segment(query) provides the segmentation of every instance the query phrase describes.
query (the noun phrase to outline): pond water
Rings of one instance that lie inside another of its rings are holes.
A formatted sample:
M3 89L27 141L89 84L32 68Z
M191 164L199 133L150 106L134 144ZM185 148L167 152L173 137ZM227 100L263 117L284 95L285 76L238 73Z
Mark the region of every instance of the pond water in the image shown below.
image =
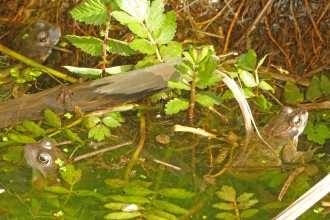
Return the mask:
M250 180L244 180L232 177L226 173L214 179L214 185L203 180L204 174L215 174L225 166L227 159L221 164L211 167L210 156L216 157L223 147L229 147L220 141L199 137L195 137L189 133L171 133L172 125L185 123L181 117L157 117L157 112L145 111L146 130L143 148L134 164L132 158L140 139L140 121L135 112L123 113L125 121L122 126L111 130L113 136L107 139L106 143L97 149L132 140L132 145L123 147L73 163L67 168L66 175L58 175L59 182L47 182L41 178L31 184L32 176L32 169L26 165L24 158L20 163L15 164L2 161L0 177L1 188L6 190L0 195L1 219L50 219L54 218L67 219L212 219L216 216L226 219L235 219L251 217L251 219L270 219L279 213L318 181L324 174L319 173L312 176L302 172L291 184L281 202L278 202L278 196L286 180L295 168L294 166L280 167L269 169L256 179ZM78 144L70 144L58 147L68 149L68 155L75 156L94 151L90 146L81 146L77 149ZM315 206L300 219L319 219L325 217L313 211L320 206ZM215 116L203 116L204 127L212 126L220 131L220 125L212 124ZM175 166L163 165L155 162L154 158ZM130 205L127 209L139 209L131 212L122 211L123 207ZM171 143L159 143L169 139ZM63 136L57 138L63 140Z

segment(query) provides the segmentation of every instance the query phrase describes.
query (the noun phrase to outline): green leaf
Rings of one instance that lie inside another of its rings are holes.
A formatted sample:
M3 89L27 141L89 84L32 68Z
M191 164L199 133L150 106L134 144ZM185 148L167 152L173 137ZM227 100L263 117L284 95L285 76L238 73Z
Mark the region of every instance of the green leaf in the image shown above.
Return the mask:
M90 130L88 134L88 138L93 138L98 141L101 141L105 139L105 137L111 136L109 135L111 134L109 128L103 125L98 125L96 126Z
M220 212L222 213L217 213L219 214L215 215L216 218L228 220L235 220L237 219L236 215L233 214L228 212Z
M192 80L193 72L193 67L191 63L187 60L183 60L185 61L182 61L180 65L175 65L174 68L183 76L190 80Z
M142 205L148 203L150 203L149 199L145 198L146 197L136 196L119 195L111 195L108 197L115 201L120 202L124 202L128 204L137 204Z
M26 120L24 120L23 123L24 128L34 135L35 136L39 137L40 136L46 136L46 134L45 130L40 127L39 125L32 121Z
M233 203L227 203L221 202L223 203L217 203L212 205L212 207L217 209L224 210L231 210L235 209L235 207Z
M322 136L322 137L327 139L330 138L330 129L324 124L319 124L314 127L316 132Z
M157 193L158 193L165 197L179 199L187 199L191 198L195 196L195 193L186 191L185 189L177 188L166 188L164 189L158 190Z
M253 88L243 88L243 92L246 98L250 98L255 97L255 95L252 89Z
M330 81L328 77L322 74L321 77L320 82L320 86L322 93L326 94L324 95L329 95L330 93Z
M121 188L125 186L125 181L120 179L105 179L105 183L111 187L112 188Z
M168 102L165 106L165 111L167 115L175 114L182 110L184 110L188 109L189 105L189 104L188 100L181 98L176 98Z
M176 214L181 215L187 214L189 211L176 205L175 204L160 200L155 200L154 202L153 200L153 205L157 208L161 210L163 210L172 213Z
M137 20L141 23L142 23L146 16L149 8L149 1L145 0L136 0L132 1L122 0L116 0L116 1L118 5L122 10L126 12Z
M103 123L109 127L117 127L122 125L117 121L117 120L112 117L108 116L109 117L104 117L102 120Z
M65 169L60 169L60 173L63 180L69 184L72 185L76 184L81 178L82 174L82 170L80 169L75 169L75 167L73 165L69 163L64 166Z
M44 114L45 119L47 123L51 126L55 128L61 128L61 121L60 117L57 116L54 112L49 109L45 109Z
M148 31L138 22L133 22L128 24L128 27L133 33L142 38L148 38Z
M64 128L65 129L61 129L61 131L65 137L73 142L79 142L81 144L85 143L84 142L77 134L72 131L68 129Z
M162 0L154 0L156 1L152 1L151 5L148 11L147 15L145 19L146 24L149 31L150 32L152 32L158 29L162 28L163 25L165 20L165 15L163 14L164 10L164 4Z
M155 37L154 41L155 39L156 44L166 44L170 42L174 37L176 30L177 25L176 22L176 15L174 11L169 11L171 12L166 13L166 18L164 23L161 28L153 32L153 36Z
M18 77L20 75L20 71L16 68L11 68L10 71L12 77Z
M296 104L302 102L304 99L304 94L302 93L300 93L300 91L296 84L290 80L287 80L284 87L284 93L283 95L286 103L291 104Z
M256 96L256 99L258 104L261 109L266 110L271 109L269 108L273 105L269 102L268 101L263 94L258 95L260 96Z
M128 56L133 55L138 53L139 52L131 48L129 43L124 41L117 40L115 39L107 38L107 51L113 54L117 54L123 56ZM110 68L106 68L106 70L106 72L110 71L108 70L107 69L111 69Z
M148 220L178 220L178 218L173 215L169 213L158 209L152 208L151 208L147 210L148 212L152 213L151 215L149 214L144 213L143 217L144 217ZM152 215L153 214L157 215L156 216Z
M121 24L126 25L133 22L137 22L139 21L125 12L121 11L113 11L112 14L116 20L118 20Z
M105 24L108 19L108 12L107 8L102 1L98 0L91 0L80 4L73 10L70 13L74 19L78 20L79 21L84 22L87 24L92 24L96 26L103 24Z
M219 198L225 201L230 202L235 202L236 196L236 192L234 188L230 186L224 185L223 187L222 185L221 191L217 191L216 193Z
M108 203L103 206L105 208L113 210L121 210L123 206L127 205L127 203L111 202L112 203Z
M142 216L142 214L141 213L137 211L132 211L134 212L112 212L108 214L103 217L105 219L117 220L126 219L131 219L136 218L140 216Z
M248 209L250 210L245 210L240 214L240 218L249 218L253 216L260 211L256 209Z
M71 191L61 186L49 186L44 189L46 191L55 193L60 194L69 194L70 192Z
M272 54L270 53L268 54L267 54L263 57L261 57L263 58L259 60L261 61L259 61L257 66L256 69L257 70L261 67L268 55Z
M318 77L317 76L313 76L311 82L310 86L308 86L306 93L306 99L309 100L313 100L320 97L322 93L321 90L320 85L320 81Z
M82 77L87 78L95 79L96 78L100 78L101 76L102 70L100 69L88 68L78 67L66 66L62 66L65 68L71 72L72 72ZM133 66L131 65L121 65L123 66L118 66L109 68L105 68L105 70L107 74L107 76L110 75L115 75L119 73L126 72L132 69Z
M255 199L250 199L252 200L247 200L240 203L239 202L238 209L243 209L241 210L247 209L259 202L259 201Z
M259 88L265 90L270 90L274 95L275 93L275 91L273 87L263 80L261 80L258 85Z
M154 193L154 192L145 187L137 186L133 186L131 187L125 187L123 190L126 194L136 196L146 196L151 194Z
M11 149L6 153L2 155L3 160L10 162L15 164L21 162L23 157L24 152L24 148L23 146L19 146Z
M250 70L254 70L257 60L257 56L255 52L251 49L249 49L247 53L241 55L239 60L237 64L235 64L235 66L240 67L245 67L249 69Z
M113 118L119 122L124 122L124 120L121 115L120 112L108 112L110 113L106 113L104 116L108 117L112 117Z
M83 36L65 35L67 36L63 36L67 39L74 45L79 48L83 51L93 56L102 56L103 54L103 41L97 38L90 36L87 37Z
M222 98L215 93L210 91L204 91L206 92L201 92L197 94L195 98L196 102L197 102L203 106L207 107L215 105L219 105L222 101Z
M173 78L168 81L168 87L174 89L184 89L189 91L191 88L190 84L184 79L177 78Z
M17 134L13 134L9 133L8 136L9 138L17 143L24 144L32 143L36 143L36 141L31 137L23 135Z
M160 49L160 53L162 58L164 62L168 62L176 59L180 59L182 56L182 52L183 52L182 48L182 44L178 42L174 41L170 41L167 46L163 45L161 45Z
M255 80L253 75L247 71L246 70L238 69L239 76L242 80L245 86L250 87L250 88L253 87L257 86L257 84Z
M130 44L131 47L136 50L142 52L140 53L153 54L156 52L156 45L145 39L134 39Z

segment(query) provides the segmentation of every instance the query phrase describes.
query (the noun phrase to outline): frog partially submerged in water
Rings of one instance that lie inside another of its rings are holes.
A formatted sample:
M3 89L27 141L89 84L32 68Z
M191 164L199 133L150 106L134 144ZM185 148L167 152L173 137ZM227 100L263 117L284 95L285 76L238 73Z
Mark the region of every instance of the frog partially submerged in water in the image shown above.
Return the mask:
M44 62L50 54L52 50L52 46L56 45L61 35L61 27L56 24L48 24L42 21L36 21L32 27L27 33L28 37L23 40L22 47L22 53L28 57L40 63Z
M297 150L298 140L299 135L302 133L307 124L308 114L306 110L298 108L294 109L284 106L280 113L272 118L270 120L260 131L260 133L264 140L263 142L257 135L252 137L245 150L243 145L234 151L232 167L234 169L229 169L229 172L238 174L242 171L240 168L248 169L262 167L269 167L280 166L284 163L303 163L312 159L312 157L318 148L312 149L314 150L309 149L305 152Z
M33 180L41 178L45 178L51 180L55 179L57 175L59 166L55 162L56 159L59 158L63 160L65 159L65 154L59 149L55 145L50 139L46 138L39 143L27 144L24 149L25 157L27 162L33 169Z

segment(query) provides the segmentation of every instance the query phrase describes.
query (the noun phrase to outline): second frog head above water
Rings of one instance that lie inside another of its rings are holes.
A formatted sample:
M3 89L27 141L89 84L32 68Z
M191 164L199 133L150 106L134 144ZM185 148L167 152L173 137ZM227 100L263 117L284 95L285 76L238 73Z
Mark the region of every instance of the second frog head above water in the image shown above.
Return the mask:
M44 62L50 54L52 50L52 46L56 45L58 41L61 36L61 27L56 24L48 24L43 21L36 21L33 25L27 32L28 36L23 40L21 53L26 56L40 63Z

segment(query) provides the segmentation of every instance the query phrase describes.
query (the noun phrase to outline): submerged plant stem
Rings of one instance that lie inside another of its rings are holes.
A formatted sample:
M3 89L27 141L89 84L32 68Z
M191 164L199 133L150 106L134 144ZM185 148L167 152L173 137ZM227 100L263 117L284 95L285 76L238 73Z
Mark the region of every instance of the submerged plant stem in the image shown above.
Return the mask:
M131 171L134 165L136 160L137 160L142 149L144 145L145 139L145 135L146 123L145 118L143 112L144 111L139 111L140 117L140 140L138 145L134 153L130 162L131 163L128 163L125 174L125 181L128 182L130 174Z

